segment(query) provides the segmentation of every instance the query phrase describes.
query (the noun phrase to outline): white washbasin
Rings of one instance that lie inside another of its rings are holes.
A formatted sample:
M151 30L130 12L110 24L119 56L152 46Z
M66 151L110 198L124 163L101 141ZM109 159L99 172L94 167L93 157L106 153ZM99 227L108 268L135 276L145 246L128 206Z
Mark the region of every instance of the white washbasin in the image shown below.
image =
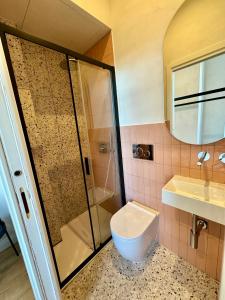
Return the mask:
M197 179L175 175L162 189L162 201L163 203L196 215L203 217L221 224L225 225L225 184L216 183L214 182Z

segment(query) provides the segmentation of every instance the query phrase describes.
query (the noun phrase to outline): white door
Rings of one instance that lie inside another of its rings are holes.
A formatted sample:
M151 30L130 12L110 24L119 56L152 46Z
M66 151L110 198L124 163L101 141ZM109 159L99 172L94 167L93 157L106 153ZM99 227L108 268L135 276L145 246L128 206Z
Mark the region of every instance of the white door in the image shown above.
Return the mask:
M47 300L61 299L61 293L51 253L38 196L35 184L21 124L17 109L14 95L3 48L2 42L0 40L0 137L1 141L0 146L0 166L1 170L4 175L3 179L8 202L9 210L12 218L27 270L33 290L36 299L49 299Z

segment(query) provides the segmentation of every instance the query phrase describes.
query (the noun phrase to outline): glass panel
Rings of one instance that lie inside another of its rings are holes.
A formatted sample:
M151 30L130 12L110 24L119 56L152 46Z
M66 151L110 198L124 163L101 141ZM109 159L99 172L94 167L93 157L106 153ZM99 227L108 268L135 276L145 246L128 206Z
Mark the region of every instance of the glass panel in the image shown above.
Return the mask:
M82 159L79 142L79 135L76 124L76 118L69 77L68 69L63 68L62 64L67 57L63 54L7 34L7 40L20 98L20 105L22 109L38 181L48 225L51 242L53 246L61 281L62 281L82 263L94 250L92 230L89 216L86 185L82 166ZM80 228L80 219L83 215L87 216L85 228ZM89 236L88 243L85 236ZM88 182L88 187L92 184Z
M116 148L117 142L116 138L112 100L111 74L108 70L83 62L78 62L70 57L70 69L75 98L75 102L79 112L78 118L79 128L82 128L82 152L88 155L90 170L90 175L86 175L88 184L89 202L91 209L94 231L95 243L97 247L103 243L111 236L110 227L110 220L112 216L117 210L121 208L121 197L119 180L118 161Z

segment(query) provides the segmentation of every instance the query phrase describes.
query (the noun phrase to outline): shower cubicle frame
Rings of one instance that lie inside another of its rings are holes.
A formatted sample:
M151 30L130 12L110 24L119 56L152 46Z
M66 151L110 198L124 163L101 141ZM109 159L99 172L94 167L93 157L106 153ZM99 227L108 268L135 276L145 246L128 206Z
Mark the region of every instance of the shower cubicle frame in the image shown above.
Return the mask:
M59 52L65 54L67 59L67 65L69 56L70 56L78 60L86 62L104 69L108 69L111 75L112 93L112 97L117 143L118 171L119 169L120 183L121 201L122 206L126 204L122 158L120 131L117 96L116 87L115 68L112 66L86 56L66 48L33 36L0 22L0 35L4 51L9 73L15 97L18 111L28 152L38 195L45 224L47 234L51 250L60 287L61 288L65 286L103 247L107 244L111 237L106 241L97 249L95 248L92 254L73 271L66 279L61 282L52 243L45 210L36 172L30 144L24 118L15 77L6 38L6 34L10 34L23 39ZM70 77L70 83L71 95L73 99L74 110L80 154L81 158L82 158L82 151L79 136L79 129L77 121L75 104L74 100L73 91L70 72L68 68L68 72ZM87 189L85 179L84 164L83 160L81 160L85 187L87 199L88 199ZM88 209L90 215L90 208L88 203ZM93 227L92 229L92 237L93 235Z

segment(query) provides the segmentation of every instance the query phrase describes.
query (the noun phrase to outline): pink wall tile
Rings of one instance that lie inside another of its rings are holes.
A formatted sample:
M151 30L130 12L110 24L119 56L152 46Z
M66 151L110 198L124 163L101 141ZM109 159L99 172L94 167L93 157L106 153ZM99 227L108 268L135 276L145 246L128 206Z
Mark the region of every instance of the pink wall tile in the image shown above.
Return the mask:
M190 247L188 247L187 250L187 261L191 264L196 266L196 249L194 249Z
M216 278L217 276L217 263L219 252L219 239L211 235L208 235L207 245L206 262L206 273L208 273L211 277Z
M180 175L182 176L189 177L190 175L190 169L185 167L181 167L180 171Z
M199 169L199 166L197 166L198 157L198 153L201 152L201 146L193 145L191 145L191 149L190 162L190 168L195 169Z
M172 164L172 145L170 144L164 144L163 151L164 159L163 157L164 161L164 165L171 166Z
M187 244L182 242L182 241L179 240L178 254L177 252L177 254L184 259L187 260L187 251L188 247L187 249Z
M172 237L171 251L177 254L178 254L179 250L179 240Z
M191 146L187 144L181 144L181 167L186 168L190 168L191 152Z
M221 172L213 171L213 181L221 183L225 183L225 179L224 172Z
M190 168L190 177L197 179L200 179L201 177L201 171L200 167L196 168Z
M218 172L225 172L225 164L221 163L218 159L220 154L225 152L225 147L223 146L218 146L216 145L214 149L214 156L213 167L213 171Z
M198 146L186 144L177 140L171 136L165 124L146 125L122 127L122 134L121 132L124 170L126 192L128 200L134 199L148 206L158 210L160 212L159 233L159 239L160 243L167 247L172 251L214 278L219 280L220 276L222 259L222 251L224 242L221 233L225 227L209 221L209 230L201 233L199 240L199 248L195 250L189 247L189 237L191 225L191 214L172 208L161 203L161 190L164 184L175 174L190 177L215 181L225 183L225 166L220 162L218 162L218 155L225 150L225 141L220 141L214 145ZM154 161L144 161L132 158L132 143L146 143L154 145ZM198 157L197 156L199 151L208 151L211 156L210 160L201 167L197 166Z
M155 151L154 160L156 164L162 164L163 166L164 156L163 145L161 144L155 144Z

